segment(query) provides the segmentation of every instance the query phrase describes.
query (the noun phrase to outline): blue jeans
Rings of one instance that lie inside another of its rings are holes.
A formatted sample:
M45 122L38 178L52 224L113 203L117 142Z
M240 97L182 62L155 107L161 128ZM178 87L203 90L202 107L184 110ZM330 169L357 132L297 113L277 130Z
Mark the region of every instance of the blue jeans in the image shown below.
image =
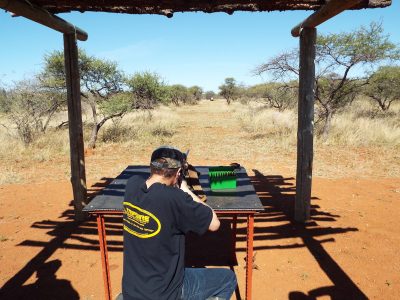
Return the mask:
M218 297L224 299L229 300L236 288L237 282L235 273L229 269L219 268L185 268L184 279L182 291L182 299L187 300L204 300L210 297Z

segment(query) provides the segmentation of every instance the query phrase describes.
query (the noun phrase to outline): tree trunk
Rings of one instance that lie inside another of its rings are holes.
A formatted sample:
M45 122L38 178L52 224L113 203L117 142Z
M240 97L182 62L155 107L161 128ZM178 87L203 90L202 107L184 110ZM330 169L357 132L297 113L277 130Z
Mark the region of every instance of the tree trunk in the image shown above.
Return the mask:
M151 121L153 119L153 115L150 109L147 110L148 117L148 121Z
M384 99L382 99L379 103L381 107L382 111L384 111L384 112L388 110L390 106L390 102L388 100L386 96Z
M333 115L332 110L328 109L326 113L325 114L324 125L322 131L322 138L324 141L327 140L330 132L331 127L332 115Z
M179 106L179 99L175 98L173 98L172 101L175 106Z
M46 131L51 119L56 111L56 109L52 110L51 110L46 120L44 126L43 124L42 131L43 133L46 132Z
M89 142L88 144L88 148L93 149L96 147L96 143L98 135L98 129L99 131L98 124L93 124L92 130Z
M89 148L93 149L95 148L96 140L97 142L98 133L100 129L107 121L117 117L122 117L125 113L125 111L105 117L99 122L97 124L97 114L95 118L94 118L96 121L93 126L91 136L91 138L89 142ZM151 120L151 113L149 110L149 116Z
M89 101L90 107L91 105L93 119L93 123L92 130L88 146L89 149L93 149L95 148L98 135L99 125L98 127L97 113L95 104L93 101Z

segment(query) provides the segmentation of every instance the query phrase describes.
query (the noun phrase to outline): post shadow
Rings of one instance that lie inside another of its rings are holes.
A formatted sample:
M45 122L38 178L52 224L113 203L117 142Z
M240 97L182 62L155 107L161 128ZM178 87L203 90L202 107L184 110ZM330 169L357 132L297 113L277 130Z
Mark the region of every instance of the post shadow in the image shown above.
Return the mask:
M74 220L73 203L71 199L70 208L61 213L57 220L44 220L32 223L31 227L43 230L47 230L47 234L51 237L48 241L25 240L16 246L41 247L42 249L8 280L5 283L0 289L0 299L35 299L37 298L17 296L23 291L24 295L35 290L36 295L41 295L41 293L45 293L49 283L54 283L54 286L60 288L62 293L68 297L64 298L61 296L47 298L43 297L36 299L79 299L79 294L73 292L73 287L69 288L67 280L59 280L55 278L55 271L61 266L61 262L56 260L50 263L46 261L60 248L67 249L77 249L87 251L99 251L99 246L96 221L92 218L82 222L78 222ZM122 236L122 226L120 218L112 217L106 219L107 234L111 236ZM90 196L93 197L105 186L113 180L110 178L102 178L102 181L94 184L88 191ZM122 251L122 242L116 241L109 241L109 251ZM29 285L29 290L24 286L25 282L36 273L38 278L34 285ZM52 270L55 270L52 276Z
M20 287L21 288L17 289L13 295L8 295L6 299L25 299L38 300L47 299L70 300L76 300L80 299L79 295L75 289L72 286L70 281L63 279L57 279L56 273L62 264L59 259L47 262L42 265L37 269L36 274L37 280L32 284Z
M43 249L37 254L20 270L1 287L0 292L0 299L36 299L34 298L24 298L16 297L21 289L24 290L24 284L36 271L39 282L35 285L36 289L42 288L45 286L41 283L48 283L44 277L47 274L51 274L52 269L56 268L55 272L61 265L61 263L54 262L50 264L46 262L63 244L77 228L79 223L74 220L74 214L73 209L69 209L62 214L67 216L68 220L57 225L53 231L54 239L44 243ZM51 280L55 281L55 276L51 275ZM67 287L66 283L62 282L63 287ZM69 295L69 288L65 293ZM42 293L38 289L37 293ZM23 241L20 245L24 245ZM47 299L45 298L37 298L40 299ZM71 205L72 207L72 200Z
M254 241L267 240L274 240L285 239L291 237L298 237L302 239L302 244L265 246L254 246L255 250L273 249L306 247L316 260L322 270L332 282L333 286L320 287L310 291L306 294L298 291L291 291L287 297L291 300L310 300L325 295L337 300L342 299L368 299L367 297L323 247L323 243L336 241L331 235L339 234L351 231L358 231L358 229L353 227L344 228L336 227L323 227L316 222L334 222L341 216L320 210L320 206L315 204L311 206L311 221L305 224L294 221L294 204L296 187L287 181L294 178L285 178L279 175L266 176L257 170L253 170L255 174L251 179L257 193L266 211L255 217L255 222L267 222L286 221L287 223L282 225L259 227L255 226L255 232ZM321 199L313 197L311 201L315 202ZM246 239L242 228L242 233L241 240ZM321 236L326 236L326 238L320 240Z

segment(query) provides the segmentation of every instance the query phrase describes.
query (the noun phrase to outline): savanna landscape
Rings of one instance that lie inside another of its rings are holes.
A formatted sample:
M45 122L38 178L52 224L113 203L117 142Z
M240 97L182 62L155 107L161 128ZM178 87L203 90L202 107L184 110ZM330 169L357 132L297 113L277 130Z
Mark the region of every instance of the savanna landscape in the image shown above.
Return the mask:
M312 197L312 218L306 226L293 223L293 208L295 188L296 146L296 120L294 112L278 112L274 110L235 103L228 106L223 99L212 101L203 100L195 106L161 107L152 113L152 123L146 112L129 115L123 122L124 126L136 128L135 135L118 142L101 142L96 149L85 152L88 185L90 193L120 173L129 164L148 164L149 154L159 144L171 144L183 149L190 149L190 162L196 165L222 165L237 161L246 168L266 211L256 216L255 235L256 267L253 277L254 299L309 299L314 296L319 299L344 299L343 295L354 295L346 299L398 299L400 265L397 256L399 241L399 227L400 173L399 144L395 145L391 139L399 141L400 130L394 131L390 124L382 120L379 127L364 118L348 123L346 134L352 143L346 144L333 138L342 136L340 124L333 127L332 140L324 142L316 140ZM48 299L57 299L58 282L67 295L72 288L79 297L69 299L101 299L103 295L101 266L95 221L91 219L81 224L74 224L71 186L69 181L68 134L66 129L48 135L52 142L35 141L35 146L27 148L11 141L2 144L1 227L1 280L5 293L9 288L13 293L49 295ZM110 263L114 295L119 292L122 267L122 231L117 222L110 230ZM239 281L240 291L244 294L245 223L239 225L237 251L238 264L235 268ZM389 137L388 144L374 144L375 136ZM116 129L112 125L105 129L101 139L106 139L108 132ZM53 271L51 264L56 261L61 265ZM367 102L359 110L368 110ZM345 114L357 115L357 111L349 111ZM68 282L68 289L62 283Z
M226 78L218 93L202 91L199 86L166 85L156 73L142 72L125 78L116 63L100 59L81 52L82 99L87 185L90 198L129 165L148 164L151 151L160 145L173 145L184 151L190 149L189 162L194 165L227 165L234 162L244 166L266 211L255 216L253 299L400 299L400 261L397 255L400 243L400 119L399 66L376 64L399 57L399 49L388 40L378 23L350 34L321 36L318 43L319 61L323 67L316 78L315 128L311 217L305 224L294 222L293 211L296 187L297 99L298 84L292 67L286 68L297 61L296 51L283 53L257 68L256 73L271 72L276 80L261 85L245 86L237 83L234 78ZM96 221L90 217L84 222L74 222L70 170L69 145L62 52L55 52L45 56L43 70L36 77L1 90L0 145L0 268L1 299L103 299L104 295ZM122 228L120 218L106 218L113 296L120 292L122 271ZM234 299L244 298L246 239L245 221L239 218L236 252L237 264L233 267L238 278L239 288ZM229 219L225 219L221 231L215 235L209 234L198 250L223 261L227 253L223 243L206 242L222 240L229 229ZM348 71L357 64L375 66L374 71L357 77L347 77Z

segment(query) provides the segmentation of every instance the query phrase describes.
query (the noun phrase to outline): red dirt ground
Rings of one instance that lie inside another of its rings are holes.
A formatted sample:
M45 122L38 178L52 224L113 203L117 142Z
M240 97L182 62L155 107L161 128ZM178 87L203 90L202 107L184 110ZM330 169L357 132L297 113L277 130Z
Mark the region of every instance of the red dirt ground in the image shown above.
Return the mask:
M221 100L167 111L168 115L176 113L181 125L170 139L158 141L132 143L128 146L107 144L86 155L87 175L91 192L104 185L103 176L115 177L129 164L142 164L148 161L149 153L159 144L172 144L184 149L192 149L190 156L191 163L197 165L213 165L229 163L236 159L247 169L266 211L255 218L255 269L253 273L253 299L287 299L294 300L317 299L400 299L400 222L400 196L399 157L395 150L325 146L318 144L316 149L312 195L312 219L306 226L292 222L295 187L295 151L274 149L272 144L264 145L268 139L251 139L240 130L240 124ZM0 299L104 299L104 293L96 224L93 219L77 225L73 220L72 193L67 177L69 173L69 160L66 156L40 162L31 159L0 161L0 169L13 166L25 180L22 184L0 185ZM120 219L113 218L106 222L113 296L120 291L122 267L122 231ZM203 253L207 259L222 263L230 255L226 250L229 225L225 223L218 236L209 235L199 244L189 244L188 248ZM234 267L239 283L239 292L236 299L245 297L245 249L246 233L244 220L239 219L236 250L238 265ZM196 261L196 252L190 251L188 257Z
M266 212L258 215L255 222L255 263L257 267L253 273L253 299L400 299L400 261L398 256L400 241L400 209L400 179L329 179L315 178L313 183L312 220L305 226L291 222L294 197L294 179L270 175L248 170ZM103 299L104 295L96 225L92 219L82 224L75 224L72 219L71 190L68 180L41 183L6 185L0 186L0 218L1 240L0 268L1 299ZM107 224L109 240L112 287L114 295L120 290L122 263L121 227L118 220L108 219ZM237 251L238 266L234 267L238 278L240 296L244 298L244 275L245 237L244 220L239 220ZM204 244L205 250L212 248L211 244ZM219 253L221 249L210 250Z

